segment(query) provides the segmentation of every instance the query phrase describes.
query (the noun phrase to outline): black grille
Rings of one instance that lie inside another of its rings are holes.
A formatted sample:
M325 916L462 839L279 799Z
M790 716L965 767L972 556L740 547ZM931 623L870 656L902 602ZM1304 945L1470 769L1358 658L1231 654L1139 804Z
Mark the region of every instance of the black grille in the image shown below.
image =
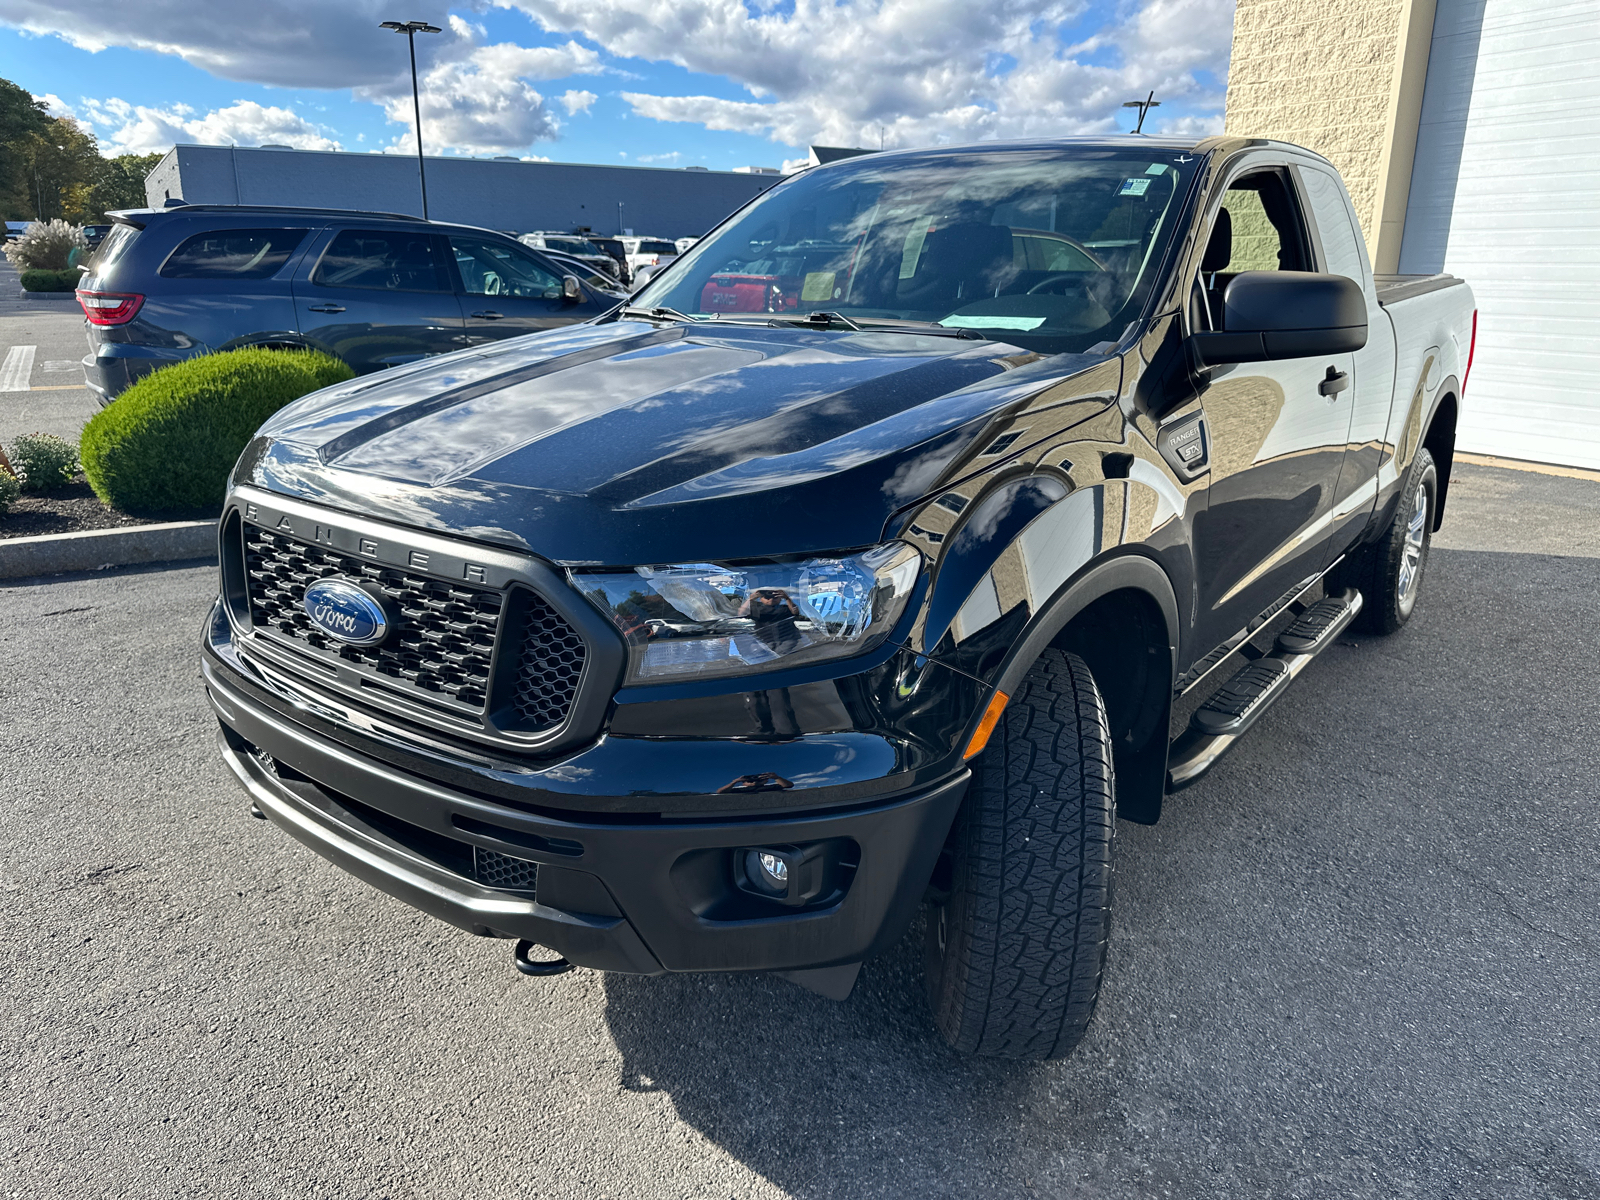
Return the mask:
M513 686L513 703L528 730L534 732L555 726L564 720L576 694L586 655L585 643L575 629L543 599L531 592L526 594L518 633L523 646L523 652Z
M406 685L481 711L487 702L492 655L504 600L503 593L384 566L248 524L243 531L252 622L318 650ZM305 589L316 580L336 575L381 590L401 611L398 628L382 646L353 646L329 637L311 623L302 606Z
M517 858L479 847L473 847L474 873L479 883L492 888L521 891L534 891L536 887L537 863Z

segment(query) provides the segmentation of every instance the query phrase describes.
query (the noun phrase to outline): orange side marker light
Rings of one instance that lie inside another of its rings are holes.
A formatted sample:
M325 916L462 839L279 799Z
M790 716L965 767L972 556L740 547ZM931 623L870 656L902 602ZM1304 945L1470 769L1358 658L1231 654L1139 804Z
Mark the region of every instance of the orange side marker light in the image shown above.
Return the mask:
M992 697L978 726L968 744L963 756L963 760L969 760L984 750L1009 700L1009 695L997 690Z

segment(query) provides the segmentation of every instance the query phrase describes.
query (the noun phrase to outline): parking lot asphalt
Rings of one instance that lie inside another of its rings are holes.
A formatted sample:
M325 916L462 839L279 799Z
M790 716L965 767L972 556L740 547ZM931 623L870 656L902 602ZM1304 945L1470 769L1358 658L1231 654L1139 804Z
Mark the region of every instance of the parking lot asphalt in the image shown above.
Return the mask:
M84 424L100 407L84 382L81 360L88 350L81 311L74 300L0 300L0 404L0 442L8 443L19 434L51 433L75 442ZM8 280L0 277L0 297L16 297L14 271ZM26 379L17 377L23 372L6 370L6 363L26 362Z
M1042 1064L960 1059L941 1044L924 1010L917 936L866 967L854 996L838 1005L766 976L634 979L583 972L536 982L513 972L509 944L465 936L371 891L259 820L218 760L196 673L196 633L214 587L209 567L130 571L0 587L0 773L5 851L0 860L0 1196L853 1197L1586 1198L1600 1197L1600 898L1596 660L1599 483L1466 468L1412 624L1388 640L1347 636L1322 656L1210 777L1171 799L1159 826L1119 825L1115 937L1103 999L1086 1041L1071 1059ZM1531 536L1552 510L1581 531L1551 546Z

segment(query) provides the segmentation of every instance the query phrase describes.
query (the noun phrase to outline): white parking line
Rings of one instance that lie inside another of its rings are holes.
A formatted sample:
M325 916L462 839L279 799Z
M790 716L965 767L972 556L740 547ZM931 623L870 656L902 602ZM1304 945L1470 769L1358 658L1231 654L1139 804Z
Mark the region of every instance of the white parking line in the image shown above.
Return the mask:
M30 381L37 347L32 345L12 347L0 367L0 392L24 392L30 390Z

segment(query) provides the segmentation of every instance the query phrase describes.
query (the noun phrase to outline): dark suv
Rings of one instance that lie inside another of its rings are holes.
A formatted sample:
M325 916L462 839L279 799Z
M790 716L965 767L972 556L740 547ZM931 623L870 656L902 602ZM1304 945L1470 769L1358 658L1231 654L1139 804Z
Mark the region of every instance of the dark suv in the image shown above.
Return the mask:
M116 224L91 261L77 294L88 321L90 352L83 360L87 384L105 404L148 371L200 354L249 346L310 347L334 354L361 374L485 342L546 330L591 318L614 307L618 298L595 291L543 255L500 233L392 214L258 206L186 205L162 210L135 210L111 214Z

